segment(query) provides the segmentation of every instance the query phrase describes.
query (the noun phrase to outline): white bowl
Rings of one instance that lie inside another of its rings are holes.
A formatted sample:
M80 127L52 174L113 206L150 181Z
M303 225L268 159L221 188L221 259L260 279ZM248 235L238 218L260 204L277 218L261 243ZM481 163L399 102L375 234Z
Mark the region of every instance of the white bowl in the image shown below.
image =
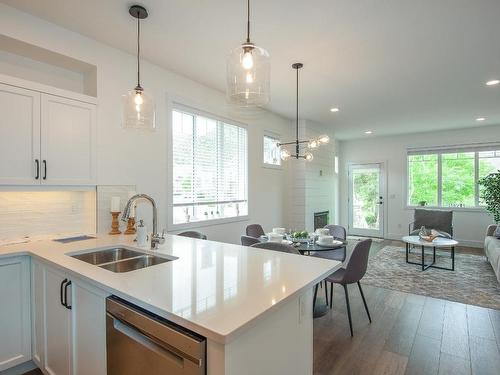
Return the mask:
M268 233L268 241L271 242L276 242L280 243L283 239L283 235L270 232L272 233Z
M320 228L316 229L315 233L320 236L328 236L330 234L329 229L325 228Z
M334 237L329 235L320 235L317 241L318 244L323 245L332 245L333 243Z

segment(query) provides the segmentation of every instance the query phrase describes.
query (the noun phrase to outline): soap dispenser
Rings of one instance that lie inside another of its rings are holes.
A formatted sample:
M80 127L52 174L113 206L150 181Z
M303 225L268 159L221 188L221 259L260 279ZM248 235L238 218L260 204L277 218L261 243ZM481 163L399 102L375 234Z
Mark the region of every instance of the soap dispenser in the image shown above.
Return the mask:
M136 239L138 246L146 246L147 244L148 237L147 232L147 228L144 224L144 222L141 218L137 227L137 237Z

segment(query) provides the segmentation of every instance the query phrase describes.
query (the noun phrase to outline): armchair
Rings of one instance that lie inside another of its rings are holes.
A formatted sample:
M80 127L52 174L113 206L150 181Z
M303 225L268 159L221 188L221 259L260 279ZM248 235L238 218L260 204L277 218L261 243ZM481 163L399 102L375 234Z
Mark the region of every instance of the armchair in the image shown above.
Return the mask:
M409 235L417 235L421 227L424 226L429 229L433 229L439 232L442 237L453 238L453 211L422 209L415 209L414 216L414 221L409 224L408 229Z

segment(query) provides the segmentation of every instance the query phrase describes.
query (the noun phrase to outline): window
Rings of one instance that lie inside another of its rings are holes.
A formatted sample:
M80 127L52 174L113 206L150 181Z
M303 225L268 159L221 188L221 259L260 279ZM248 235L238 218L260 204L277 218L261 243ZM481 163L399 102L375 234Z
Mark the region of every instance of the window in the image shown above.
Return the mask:
M269 135L264 135L263 142L263 160L264 164L276 166L281 166L280 148L276 145L280 142L277 137Z
M245 128L203 115L182 110L174 109L173 114L172 128L173 166L173 224L177 224L243 216L248 215L247 189L247 132Z
M487 146L471 146L462 148L415 151L408 151L407 161L408 165L408 206L415 206L422 205L440 207L477 207L481 205L481 188L477 182L481 178L500 169L500 146L485 147Z

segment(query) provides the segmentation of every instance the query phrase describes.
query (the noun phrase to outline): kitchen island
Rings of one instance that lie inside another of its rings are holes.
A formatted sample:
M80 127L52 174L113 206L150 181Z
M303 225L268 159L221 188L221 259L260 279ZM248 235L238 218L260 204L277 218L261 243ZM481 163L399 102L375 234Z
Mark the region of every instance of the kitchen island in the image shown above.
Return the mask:
M29 293L32 308L29 314L33 351L24 360L32 359L46 373L65 373L65 364L71 373L106 373L105 335L105 298L113 295L206 338L206 365L208 375L283 374L312 374L313 351L312 302L312 286L340 267L340 262L177 236L168 236L158 250L138 249L133 242L133 236L106 236L65 244L49 241L40 241L0 247L0 261L9 265L9 260L18 259L29 265L31 286ZM172 261L125 273L116 273L82 261L70 256L112 246L121 246L167 257ZM46 299L52 294L58 298L63 289L49 290L52 278L55 286L58 277L73 281L64 289L72 303L66 302L70 316L59 339L64 340L71 336L67 357L60 361L57 354L50 353L52 343L57 337L46 338L47 325L57 326L67 312L63 309L50 312ZM6 275L0 262L0 281ZM4 324L9 317L6 313L1 316Z

